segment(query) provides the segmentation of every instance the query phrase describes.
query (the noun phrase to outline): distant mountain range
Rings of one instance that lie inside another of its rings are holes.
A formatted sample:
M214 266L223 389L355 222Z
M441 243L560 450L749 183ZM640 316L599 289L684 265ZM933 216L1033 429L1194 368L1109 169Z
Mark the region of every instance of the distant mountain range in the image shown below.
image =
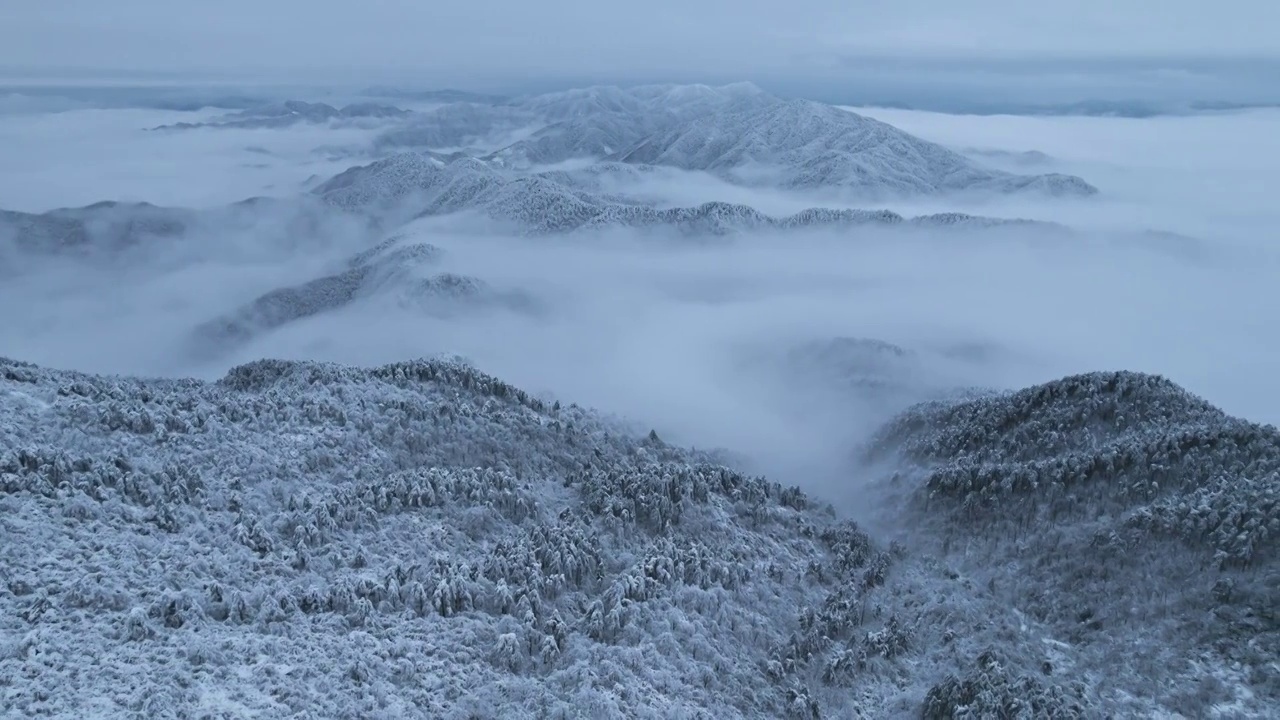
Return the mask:
M390 125L377 147L422 143L435 148L403 150L346 170L293 197L251 199L219 208L200 210L111 202L39 213L0 213L0 242L27 255L108 254L144 249L152 242L178 243L200 232L213 235L249 228L262 241L304 244L337 222L371 243L393 236L399 226L416 218L465 214L501 224L510 233L541 235L624 228L706 238L753 231L856 231L862 228L947 230L1036 230L1039 238L1071 236L1068 227L1033 220L988 218L950 212L911 217L884 210L815 207L781 217L763 213L746 204L711 201L688 207L661 207L629 196L626 189L635 181L660 172L700 171L738 183L796 190L841 189L866 198L935 195L957 192L1042 192L1054 195L1088 195L1097 191L1079 178L1060 175L1019 175L983 167L950 150L830 105L774 98L753 85L597 87L505 100L452 102L419 114L371 104L343 106L290 101L227 115L212 123L221 126L264 127L359 118ZM425 260L400 250L255 298L227 316L212 319L195 331L196 345L214 339L214 347L230 347L261 332L389 290L419 299L426 313L480 306L525 307L528 299L504 296L473 278L441 273L413 274L413 268L395 265ZM502 136L520 128L538 128L521 139L483 150L452 147L465 141ZM543 166L584 158L586 162L549 170ZM11 262L5 271L20 272L22 262Z
M802 189L844 187L869 197L933 194L954 191L1041 192L1053 195L1089 196L1098 190L1079 178L1060 174L1018 175L987 168L954 152L912 136L883 123L826 104L776 98L747 83L721 87L689 86L597 87L518 99L502 104L454 104L414 117L408 125L385 133L378 143L383 146L412 146L427 149L465 147L527 127L537 127L531 136L478 156L502 168L523 170L583 158L711 172L736 183Z
M654 166L608 161L577 169L524 173L507 169L492 157L482 159L455 152L408 151L349 169L315 186L311 192L288 198L255 198L208 211L106 201L79 208L62 208L40 213L0 211L0 239L25 252L60 254L121 251L148 240L175 239L196 228L217 227L220 222L242 227L267 211L286 217L297 236L316 232L337 214L368 215L368 222L387 231L412 218L467 212L510 224L517 232L543 234L619 227L669 229L688 235L716 235L760 229L784 231L823 228L845 228L870 225L914 227L1034 227L1060 235L1069 231L1064 226L1032 220L988 218L959 213L941 213L910 218L885 210L812 208L784 217L768 216L747 205L711 201L692 207L660 208L615 192L606 192L604 185L617 186L658 169ZM1027 187L1041 181L994 173L985 176L986 187Z
M715 234L756 229L784 230L865 225L968 226L1034 226L1050 230L1065 230L1062 226L1026 220L1006 220L978 217L957 213L945 213L908 219L890 211L846 210L814 208L781 218L767 216L746 205L712 202L689 208L656 208L617 196L590 192L577 188L596 181L596 169L512 175L474 158L446 159L436 154L408 152L345 171L312 190L326 203L348 211L408 213L418 216L474 211L496 220L510 221L526 232L545 233L609 227L668 227L690 234ZM631 171L632 166L613 165L604 171Z
M300 123L316 123L350 121L360 119L387 119L408 116L410 112L396 107L367 102L346 105L339 108L323 103L314 103L296 100L289 100L282 103L265 105L228 114L206 122L194 123L185 122L158 126L151 130L182 130L208 127L217 128L284 128Z
M1080 178L1057 174L1022 175L984 167L961 155L867 118L819 103L778 99L744 82L721 87L691 86L596 87L507 100L451 102L421 114L376 104L332 105L292 101L241 111L204 124L219 127L281 127L299 122L324 122L360 119L391 125L376 143L385 157L312 184L312 199L272 201L297 204L303 215L313 214L313 198L334 209L375 215L391 224L414 217L467 211L516 224L521 231L541 233L608 227L671 227L687 233L721 233L758 228L786 229L867 224L1002 225L1012 221L980 219L951 212L908 220L892 212L814 208L783 219L767 216L748 206L712 201L692 208L659 208L625 195L626 184L664 167L710 173L736 183L798 190L839 189L870 199L966 192L1037 192L1060 196L1088 196L1098 191ZM0 216L0 230L20 248L70 249L88 246L91 235L97 247L125 247L139 238L176 236L208 213L138 204L110 202L37 214L6 212ZM526 137L490 149L465 147L533 127ZM230 207L233 215L261 206L257 200ZM585 159L573 169L548 169L544 166ZM419 145L420 149L387 153L391 147Z
M22 252L107 252L130 248L147 239L172 239L225 222L242 225L268 207L289 217L290 232L302 238L338 213L362 215L381 238L414 217L469 213L507 224L520 233L545 234L620 227L670 229L685 235L716 235L753 230L839 229L870 225L916 227L1035 227L1061 234L1066 229L1051 224L946 213L910 218L889 211L816 207L784 217L769 216L747 205L712 201L692 207L664 207L627 195L628 184L666 169L705 172L736 184L793 190L837 190L869 201L957 193L1035 193L1083 198L1098 191L1079 177L1057 174L1022 175L995 169L881 123L829 105L774 97L747 82L719 87L692 85L587 88L512 99L439 96L442 105L419 113L371 103L336 106L292 100L236 112L192 127L282 128L296 123L365 122L388 127L374 143L377 160L307 184L311 191L291 198L257 198L214 210L162 208L143 203L106 202L39 213L0 212L0 240Z
M336 122L375 119L393 124L374 143L384 152L407 147L439 152L463 151L501 169L526 171L571 160L591 159L710 172L735 183L799 189L842 188L870 198L966 191L1035 192L1061 196L1089 196L1098 190L1080 178L1060 174L1020 175L985 167L955 152L833 105L774 97L747 82L724 86L668 85L627 88L595 87L499 101L458 100L418 113L372 102L338 107L294 100L235 113L209 121L157 128L233 127L244 128L282 127L302 122ZM502 138L521 134L528 136L503 144Z
M986 169L952 151L914 137L888 125L835 107L807 101L769 101L714 112L645 139L617 157L624 162L669 166L717 173L742 183L758 173L782 187L802 189L845 186L874 196L928 194L952 191L988 190L1007 193L1034 190L1053 195L1092 195L1098 190L1077 177L1062 175L1017 175Z
M410 241L396 235L353 257L334 274L319 277L296 286L280 288L261 295L227 315L203 323L193 330L187 349L196 357L211 357L225 353L258 336L296 321L342 308L363 299L389 297L400 306L410 305L416 312L444 317L491 308L503 308L519 312L531 312L536 305L533 299L516 292L495 290L482 280L435 269L442 251L430 244Z

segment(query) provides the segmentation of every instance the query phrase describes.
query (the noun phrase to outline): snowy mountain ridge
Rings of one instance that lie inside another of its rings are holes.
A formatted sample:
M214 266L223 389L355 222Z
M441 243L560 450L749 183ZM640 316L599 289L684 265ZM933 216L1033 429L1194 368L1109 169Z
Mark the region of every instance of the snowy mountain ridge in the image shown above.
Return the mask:
M784 217L767 216L747 205L711 201L695 207L660 209L618 197L578 189L575 172L557 171L525 175L509 175L475 158L461 158L446 162L436 155L408 152L344 171L312 190L328 204L354 212L384 212L403 207L406 202L419 217L472 211L496 220L512 221L523 230L542 234L612 227L669 227L686 232L719 234L752 229L792 230L848 227L869 224L888 225L993 227L1002 226L1034 227L1061 233L1067 229L1048 222L977 217L960 213L943 213L907 218L890 211L812 208Z
M437 269L442 250L427 243L406 241L402 236L396 235L353 257L336 273L315 278L296 286L278 288L257 297L227 314L202 323L193 329L187 350L196 358L219 356L259 336L293 322L368 300L388 301L426 315L447 317L491 309L502 309L530 313L536 305L534 300L518 292L494 289L480 279Z
M280 103L263 105L217 117L205 122L193 123L185 122L154 127L152 131L173 130L188 130L202 128L229 128L248 129L285 128L301 123L348 123L361 120L402 118L411 115L410 111L391 106L368 102L353 103L340 107L335 107L326 103L316 103L297 100L287 100Z
M771 175L774 167L778 175L767 182L789 188L849 187L875 196L941 193L948 191L989 190L1008 193L1034 189L1054 195L1092 195L1098 191L1077 177L1062 175L1023 176L982 168L955 152L914 137L884 123L832 106L801 100L771 102L757 107L716 112L653 136L614 157L623 162L672 166L684 169L718 172L743 183L747 173Z
M740 184L798 189L843 188L868 199L957 192L1047 192L1054 195L1088 195L1097 191L1077 178L1061 175L1017 175L980 166L960 155L880 123L831 106L774 97L747 83L719 87L689 86L592 87L496 102L453 102L410 117L366 102L338 109L325 104L290 101L229 116L226 122L273 122L315 117L368 117L394 126L374 146L375 161L338 173L297 197L249 200L221 209L195 210L113 202L34 213L2 212L0 221L0 251L73 252L131 247L147 239L169 239L226 221L244 225L246 214L267 209L297 216L291 234L299 237L327 219L327 210L313 207L316 198L332 209L374 216L384 234L412 217L469 212L516 225L522 232L553 233L610 227L672 228L685 233L723 233L760 228L787 230L816 227L845 227L864 223L987 226L1008 222L947 212L910 220L886 211L813 208L787 217L769 217L746 205L712 201L692 207L659 209L628 195L626 184L664 167L706 172ZM480 152L467 144L484 137L507 140ZM571 170L542 168L585 157L587 165ZM386 154L403 145L420 149ZM417 207L398 207L408 197ZM525 138L509 139L531 127Z
M439 150L462 147L524 127L534 128L531 136L475 155L505 167L524 170L581 158L649 164L709 172L740 184L806 188L845 188L870 198L934 194L959 191L1036 192L1059 196L1090 196L1098 190L1079 178L1060 174L1021 175L983 167L966 157L879 122L837 107L809 101L779 99L746 82L722 87L688 86L591 87L516 99L505 104L444 106L382 136L381 146Z
M1256 717L1280 695L1280 682L1266 664L1276 643L1274 532L1280 440L1275 430L1235 421L1162 380L1132 373L1083 375L1008 395L923 406L887 427L875 449L928 460L964 447L979 480L957 481L957 469L899 478L925 535L884 546L802 493L716 465L718 459L633 434L581 408L540 399L455 361L427 360L363 369L308 362L260 361L234 369L216 383L95 376L0 360L0 529L22 541L3 555L1 672L11 680L4 705L24 714L142 713L153 716L326 712L328 716L751 717L1072 717L1169 712L1205 717L1233 702L1239 716ZM1170 470L1146 478L1141 461L1108 460L1129 477L1112 491L1073 481L1079 462L1038 459L1084 441L1101 450L1136 433ZM1133 604L1171 623L1167 643L1122 658L1103 652L1102 634L1146 632L1121 620ZM1150 507L1113 527L1132 529L1146 546L1076 532L1093 501ZM1162 574L1182 560L1165 527L1228 552L1203 578L1181 585L1206 566L1193 563L1172 580ZM1040 501L1015 474L1011 485L987 480L990 461L1025 457L1056 488ZM1181 615L1159 615L1161 597L1210 609L1196 632L1206 644L1175 642ZM1150 686L1148 661L1187 681L1208 662L1224 680L1185 693L1181 684ZM1026 527L1025 512L1054 513L1034 546L1000 528ZM1195 508L1250 508L1221 527ZM1238 528L1254 534L1251 555L1238 554ZM1116 572L1078 585L1081 568ZM987 562L975 562L967 543L988 547ZM1005 561L1021 563L1026 579L1002 572ZM1020 503L987 516L986 503ZM1162 552L1171 560L1135 576ZM97 672L81 673L80 658L93 659ZM991 499L971 503L946 488ZM1056 595L1027 595L1044 582Z
M30 540L5 556L4 633L15 640L0 655L5 677L28 678L5 694L5 705L23 712L143 712L156 717L225 711L293 714L322 706L333 717L373 714L454 716L499 714L699 716L708 709L751 716L809 709L815 700L782 677L760 684L769 652L786 646L788 626L776 620L872 562L888 563L855 528L808 507L803 494L706 464L700 455L620 434L581 409L547 404L462 365L432 360L361 370L319 364L264 361L235 369L218 383L100 378L5 361L0 492L5 530ZM73 647L102 666L102 673L78 674L53 647ZM157 657L175 652L180 664L162 670ZM157 562L131 561L141 551Z

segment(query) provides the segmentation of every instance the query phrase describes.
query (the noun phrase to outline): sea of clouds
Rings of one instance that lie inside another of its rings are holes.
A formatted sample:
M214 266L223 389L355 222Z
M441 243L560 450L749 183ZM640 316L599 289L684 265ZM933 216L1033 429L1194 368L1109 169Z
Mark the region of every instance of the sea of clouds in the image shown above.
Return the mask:
M744 234L711 240L609 231L569 237L524 237L467 216L421 219L400 230L406 242L425 241L446 251L433 269L466 275L533 299L526 308L490 307L445 315L425 313L393 296L365 298L345 308L298 321L217 356L193 358L182 350L192 328L271 290L327 274L370 243L367 235L337 224L310 238L283 238L270 212L246 228L201 227L175 247L151 247L120 262L69 260L0 270L0 354L49 366L105 373L218 377L235 364L267 356L371 365L440 353L457 354L511 383L622 416L685 444L727 446L790 482L817 488L840 476L847 451L887 412L835 387L824 391L776 359L803 343L839 337L877 338L915 351L931 385L1013 388L1083 371L1125 369L1162 373L1234 414L1265 422L1280 422L1280 335L1273 329L1280 305L1275 168L1280 166L1280 110L1261 110L1155 118L968 116L862 107L861 112L1005 170L1078 174L1101 189L1098 197L1073 200L975 196L875 203L905 214L952 211L1059 222L1078 231L1069 237L1034 229L993 232L866 230ZM378 127L297 126L283 129L145 130L159 125L206 120L218 112L83 108L39 113L28 105L0 116L0 209L34 212L111 200L206 208L255 196L289 197L352 165L365 161ZM665 170L613 190L662 205L687 206L711 200L740 202L777 216L814 206L869 207L855 197L742 188L703 174Z

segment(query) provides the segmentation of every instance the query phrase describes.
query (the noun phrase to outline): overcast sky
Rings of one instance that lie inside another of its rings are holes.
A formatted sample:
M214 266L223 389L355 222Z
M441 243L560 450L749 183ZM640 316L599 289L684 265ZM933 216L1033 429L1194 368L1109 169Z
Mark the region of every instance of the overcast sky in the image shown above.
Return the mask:
M507 0L121 0L0 0L0 66L36 69L62 67L179 72L384 72L448 78L507 78L518 76L752 75L758 73L798 73L830 67L845 55L960 55L972 58L1045 56L1092 57L1137 56L1280 56L1280 0L1074 0L1052 3L1023 0Z

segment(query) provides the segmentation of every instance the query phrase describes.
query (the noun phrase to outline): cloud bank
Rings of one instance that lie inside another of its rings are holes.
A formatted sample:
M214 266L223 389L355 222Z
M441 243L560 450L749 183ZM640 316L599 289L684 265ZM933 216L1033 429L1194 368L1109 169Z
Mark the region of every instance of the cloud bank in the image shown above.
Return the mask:
M497 295L528 298L524 305L497 303L458 312L434 312L399 291L375 291L208 355L192 356L188 341L192 330L270 292L332 274L389 233L320 218L303 234L273 206L262 206L248 223L200 226L179 243L138 248L107 264L91 258L22 266L0 285L0 305L25 308L0 327L0 353L51 366L103 372L218 377L234 364L263 357L320 359L368 365L439 353L456 354L519 386L617 413L679 442L745 452L764 469L824 486L839 475L848 449L896 407L937 387L1018 387L1086 370L1127 369L1164 373L1232 413L1275 422L1280 386L1272 371L1280 350L1266 324L1280 307L1271 235L1278 219L1265 189L1269 170L1279 161L1261 148L1280 123L1280 112L1260 111L1148 120L1089 118L974 118L873 109L862 111L995 166L1079 174L1102 188L1100 197L1071 200L986 195L891 201L884 205L905 214L950 210L1057 221L1078 229L1067 239L1033 227L999 233L940 229L741 233L712 241L609 228L568 237L528 237L468 214L422 218L396 231L398 246L427 242L441 251L409 276L427 279L447 274L474 279ZM9 209L44 210L110 198L206 208L258 194L292 197L311 175L328 176L360 160L374 132L326 125L256 130L202 128L178 133L143 132L140 128L209 117L205 112L86 110L43 116L13 115L0 118L7 163L0 180ZM866 206L848 193L741 187L704 173L666 168L602 188L669 208L712 201L739 202L779 216L806 208ZM906 389L887 403L796 354L839 338L875 338L909 352L892 381Z
M843 2L804 0L782 7L770 2L710 0L602 7L577 0L554 0L533 5L500 0L425 4L400 0L359 4L282 0L265 7L242 0L190 6L147 0L108 10L95 3L70 0L58 3L10 4L0 22L0 64L237 71L277 68L403 68L419 73L449 68L456 83L460 66L476 76L510 76L511 58L520 58L521 75L573 75L589 57L594 68L617 77L633 73L693 69L704 74L750 74L769 67L814 65L814 56L860 54L1013 56L1276 55L1271 29L1280 23L1280 10L1266 0L1225 0L1210 6L1194 0L1169 1L1155 14L1144 3L1085 0L1068 5L1030 7L1012 0L985 0L959 5L931 0Z

